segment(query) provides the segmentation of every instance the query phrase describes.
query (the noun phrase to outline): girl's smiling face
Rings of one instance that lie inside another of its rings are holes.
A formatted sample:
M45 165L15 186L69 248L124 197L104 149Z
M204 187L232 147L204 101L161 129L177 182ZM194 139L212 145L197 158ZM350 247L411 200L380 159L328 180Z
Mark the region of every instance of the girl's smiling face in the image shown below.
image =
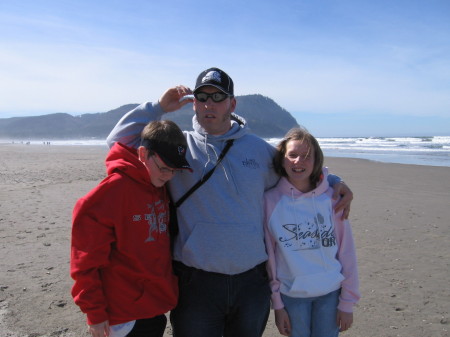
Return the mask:
M299 190L303 192L308 192L314 188L309 181L314 168L314 149L310 146L308 142L300 140L291 140L286 143L286 152L283 161L283 166L287 174L288 180Z

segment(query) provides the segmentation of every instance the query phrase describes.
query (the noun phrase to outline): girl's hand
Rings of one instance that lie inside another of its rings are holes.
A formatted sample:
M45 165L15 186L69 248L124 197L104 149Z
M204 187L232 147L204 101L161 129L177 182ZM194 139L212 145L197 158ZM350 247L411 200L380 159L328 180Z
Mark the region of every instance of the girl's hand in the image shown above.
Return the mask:
M339 331L342 332L348 330L351 326L353 322L353 313L344 312L339 310L338 310L337 317L337 324L339 328Z
M286 310L284 308L282 309L275 310L275 322L280 334L285 336L289 336L291 333L291 327L289 317Z
M94 337L108 337L109 335L109 321L105 321L97 324L89 325L89 333Z

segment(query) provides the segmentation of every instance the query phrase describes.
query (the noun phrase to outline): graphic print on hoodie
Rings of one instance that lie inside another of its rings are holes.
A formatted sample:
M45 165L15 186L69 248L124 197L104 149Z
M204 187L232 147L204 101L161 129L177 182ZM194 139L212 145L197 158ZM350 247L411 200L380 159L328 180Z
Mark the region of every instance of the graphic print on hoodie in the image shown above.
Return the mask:
M285 229L286 235L279 238L280 243L286 248L293 247L293 250L312 249L319 249L321 244L324 247L331 247L336 245L336 240L334 232L334 228L331 222L326 222L324 217L321 213L317 213L312 219L301 219L304 220L297 224L285 224L281 226Z
M301 196L300 198L289 198L285 196L285 200L290 212L286 213L278 213L275 207L274 213L278 218L278 228L277 232L280 245L286 249L295 251L299 250L320 249L320 247L329 248L336 246L336 241L333 222L331 217L330 210L321 208L325 207L322 201L323 197L314 195L310 197Z

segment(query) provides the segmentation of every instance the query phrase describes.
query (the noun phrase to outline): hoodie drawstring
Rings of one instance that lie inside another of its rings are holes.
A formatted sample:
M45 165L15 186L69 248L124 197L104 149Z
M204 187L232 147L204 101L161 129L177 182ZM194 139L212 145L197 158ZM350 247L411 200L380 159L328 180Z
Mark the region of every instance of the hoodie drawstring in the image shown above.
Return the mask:
M291 193L291 197L293 205L293 211L295 222L297 235L298 235L299 229L299 225L300 223L298 218L297 209L295 206L295 199L294 192L294 188L290 187ZM297 248L300 249L301 249L300 245L300 241L297 237L296 244L297 242Z
M321 254L322 260L326 270L330 269L329 268L327 263L325 263L326 260L324 252L324 248L322 244L322 230L321 230L318 217L317 218L318 212L316 207L315 198L315 191L313 191L312 194L312 198L314 213L315 221L319 234L319 247Z
M218 158L219 160L219 156L215 149L213 145L208 146L207 135L205 135L204 141L205 151L206 155L207 153L207 160L203 168L202 177L203 178L208 171L207 167L210 162L212 162L210 153L212 150L215 156L217 162ZM231 181L232 182L234 187L235 187L236 193L238 193L238 189L236 184L233 178L232 179L232 174L231 170L228 172L223 161L220 164L224 173L225 179L230 182ZM222 143L224 144L223 149L226 145L226 140ZM223 159L228 163L226 156Z
M207 172L206 169L208 165L211 160L211 158L208 150L207 135L205 135L204 140L205 152L207 155L207 160L203 168L203 171L201 177L203 178ZM217 153L216 156L217 158Z
M314 216L314 222L317 228L318 235L319 247L323 264L326 269L328 270L328 264L324 262L326 261L325 254L323 250L324 248L322 244L322 231L319 224L319 220L317 216L318 212L316 206L315 197L316 199L316 192L314 191L313 190L311 199L313 204ZM295 188L291 187L291 198L293 203L293 207L294 211L293 211L297 229L297 234L299 230L298 226L300 225L299 219L298 221L297 207L295 207L295 201L296 201L294 193L294 189ZM297 246L300 250L301 249L300 244L300 240L296 240L297 242Z

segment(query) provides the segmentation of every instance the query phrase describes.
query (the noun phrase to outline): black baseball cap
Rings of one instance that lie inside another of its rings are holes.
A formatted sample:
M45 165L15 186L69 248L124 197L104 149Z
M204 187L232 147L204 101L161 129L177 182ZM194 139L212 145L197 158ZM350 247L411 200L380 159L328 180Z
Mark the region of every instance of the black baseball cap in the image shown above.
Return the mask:
M187 149L185 145L179 144L177 145L166 142L146 139L144 139L141 145L150 150L154 151L167 166L171 168L178 169L187 169L192 171L192 169L187 161L185 157Z
M225 72L218 68L209 68L200 73L197 79L195 88L194 93L198 91L199 88L206 86L212 86L231 96L234 96L234 85L232 79Z

